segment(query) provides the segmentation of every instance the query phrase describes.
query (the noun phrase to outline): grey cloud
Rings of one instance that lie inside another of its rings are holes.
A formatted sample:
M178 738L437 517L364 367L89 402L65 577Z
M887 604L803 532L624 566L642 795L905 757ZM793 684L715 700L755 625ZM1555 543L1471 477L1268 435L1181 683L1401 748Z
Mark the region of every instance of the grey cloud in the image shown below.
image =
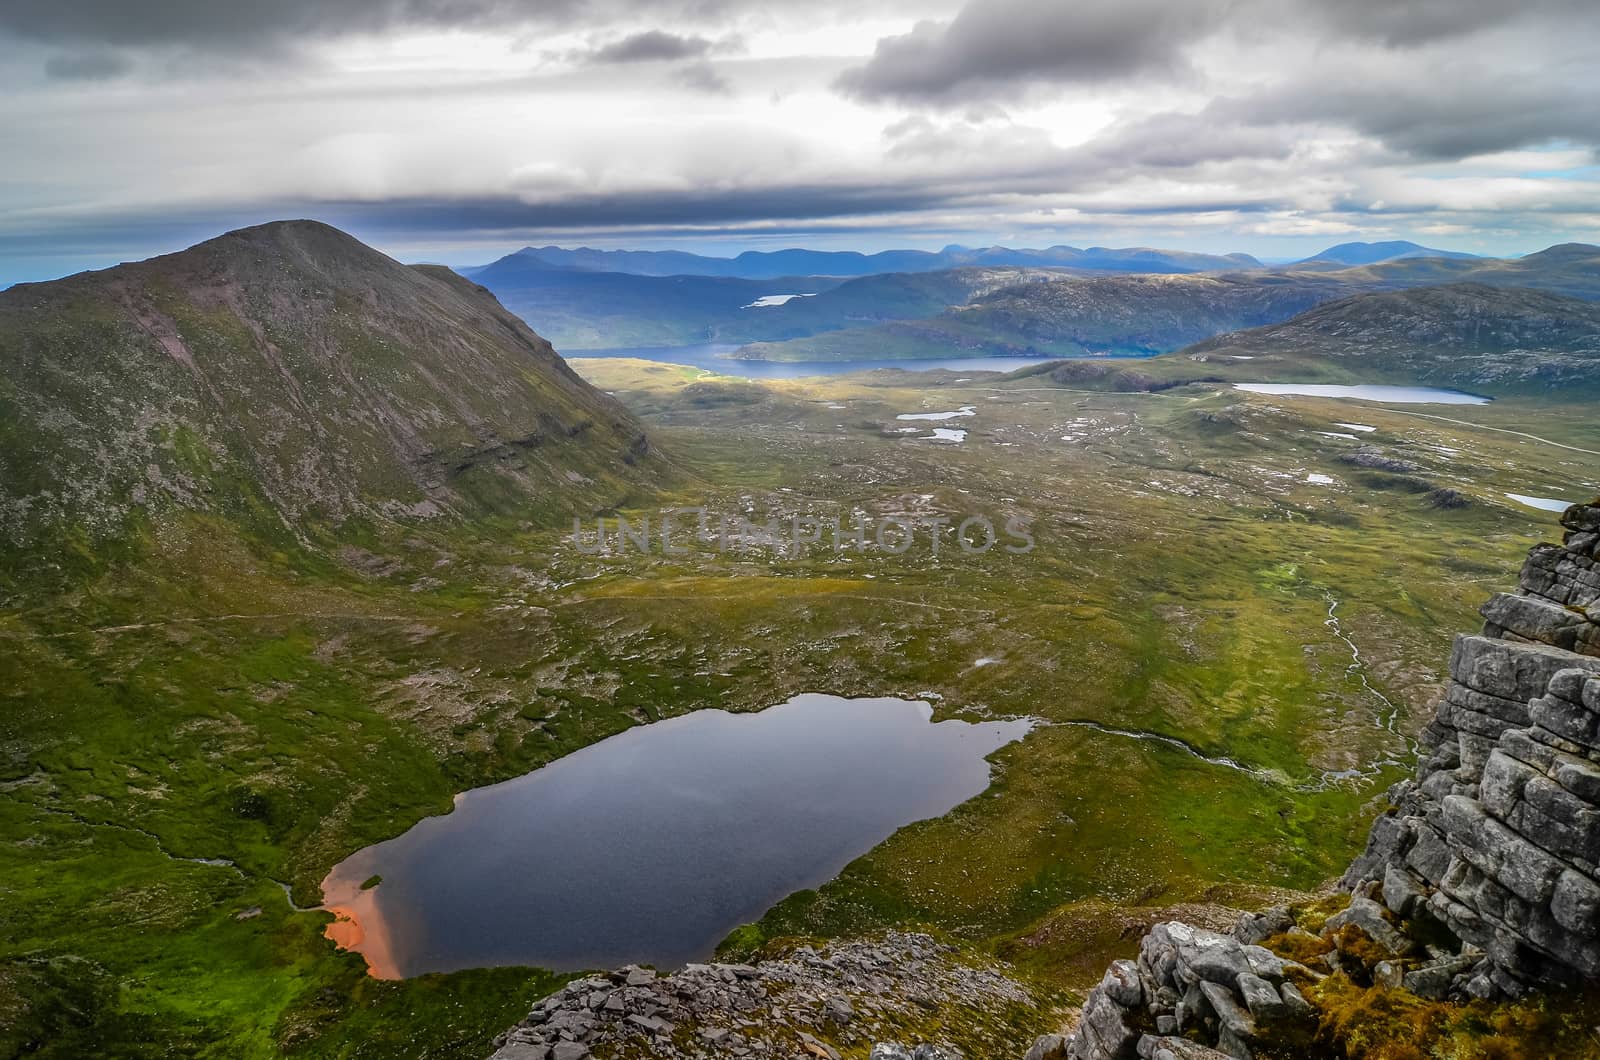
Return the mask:
M1161 169L1187 168L1214 162L1226 162L1241 159L1286 159L1292 154L1299 135L1291 128L1252 124L1208 110L1195 114L1158 114L1147 118L1114 126L1082 148L1081 153L1094 157L1100 164Z
M517 27L602 27L618 22L687 20L695 24L728 18L737 5L699 0L254 0L245 4L202 0L7 0L0 4L0 33L50 43L127 46L163 46L250 51L279 48L285 43L350 34L382 34L407 29Z
M703 61L688 65L676 73L676 80L681 84L697 91L715 94L727 94L731 92L731 85L708 63Z
M130 45L247 43L253 38L289 39L313 32L383 31L407 24L436 25L490 21L515 9L505 0L269 0L240 4L217 3L212 0L152 0L146 3L130 3L123 0L10 0L0 7L0 29L25 38L65 42L99 42Z
M49 58L43 66L47 76L58 80L99 81L115 79L129 73L133 68L132 60L119 53L101 50L60 53Z
M1600 112L1592 104L1596 85L1575 84L1560 77L1541 82L1530 77L1481 79L1471 84L1413 68L1337 86L1314 76L1246 99L1217 102L1215 111L1256 124L1317 121L1348 127L1379 141L1392 150L1425 161L1454 160L1481 154L1564 141L1600 148Z
M870 60L838 78L837 88L859 99L959 104L1005 92L1033 82L1088 82L1127 77L1143 71L1180 66L1183 47L1214 27L1223 7L1211 0L1172 3L1165 0L1121 0L1115 3L1059 3L1054 0L973 0L948 23L921 21L908 34L880 39Z
M906 34L879 39L872 57L838 77L834 87L849 96L863 100L956 106L1020 93L1038 84L1128 83L1159 72L1183 69L1189 47L1226 28L1248 36L1265 30L1332 45L1345 44L1365 48L1369 54L1410 54L1433 45L1467 47L1454 42L1474 34L1526 31L1559 40L1581 26L1592 32L1600 18L1600 6L1592 0L1258 0L1078 0L971 0L948 22L922 20ZM1461 51L1456 60L1491 71L1505 57L1499 48L1476 41L1470 54Z
M1594 0L1393 0L1307 0L1302 11L1341 33L1354 38L1373 40L1396 47L1412 47L1457 37L1508 23L1551 17L1562 18L1580 17L1594 13Z
M632 34L597 48L587 56L589 61L600 63L627 63L678 60L703 57L714 48L714 42L704 37L682 36L657 29Z
M742 188L568 196L551 202L527 202L501 196L464 199L411 199L369 203L322 202L316 205L319 214L330 214L360 224L385 226L414 231L468 232L526 228L579 228L586 227L732 224L773 219L814 219L912 211L947 205L963 196L949 188L881 182L840 182L835 184L813 183L763 185Z

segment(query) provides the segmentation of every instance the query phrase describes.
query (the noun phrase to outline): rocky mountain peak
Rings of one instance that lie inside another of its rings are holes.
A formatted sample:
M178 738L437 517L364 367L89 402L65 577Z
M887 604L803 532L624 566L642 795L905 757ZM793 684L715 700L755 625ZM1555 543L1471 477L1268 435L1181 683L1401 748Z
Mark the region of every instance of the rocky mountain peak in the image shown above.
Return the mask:
M139 521L185 510L257 519L266 511L298 539L313 525L334 529L353 519L407 520L512 508L524 517L558 516L608 503L648 448L641 427L622 407L578 378L549 345L484 289L442 268L408 267L325 224L297 219L237 230L171 255L0 292L0 409L7 445L0 463L0 534L25 558L69 530L99 541L128 536Z

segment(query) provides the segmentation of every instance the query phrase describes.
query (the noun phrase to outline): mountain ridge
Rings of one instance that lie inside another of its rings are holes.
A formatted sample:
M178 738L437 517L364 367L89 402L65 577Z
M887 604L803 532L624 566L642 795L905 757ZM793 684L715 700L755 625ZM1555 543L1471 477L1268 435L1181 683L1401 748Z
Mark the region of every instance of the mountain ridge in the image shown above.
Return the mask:
M971 265L1065 267L1102 271L1180 273L1263 267L1260 261L1247 254L1218 255L1140 247L1124 248L1054 246L1041 249L1000 247L970 248L952 244L938 251L892 250L869 254L853 251L818 251L795 247L776 251L745 251L732 258L708 256L682 251L603 250L594 248L525 247L486 265L462 269L463 275L474 276L516 258L547 268L657 276L696 275L758 280L805 276L855 277L892 272L926 272Z

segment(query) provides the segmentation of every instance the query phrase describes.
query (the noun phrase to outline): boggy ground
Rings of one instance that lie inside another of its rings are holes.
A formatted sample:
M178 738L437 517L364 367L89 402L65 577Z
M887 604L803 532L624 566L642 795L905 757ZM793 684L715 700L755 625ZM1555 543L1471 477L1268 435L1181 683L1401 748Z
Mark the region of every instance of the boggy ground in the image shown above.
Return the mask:
M587 555L549 525L377 528L335 550L261 536L198 515L152 525L124 563L97 563L64 594L11 586L0 622L0 887L0 1055L474 1056L561 979L515 968L379 983L321 936L327 915L293 908L315 904L319 879L344 855L447 808L452 792L518 774L630 725L699 708L760 709L799 691L927 696L942 714L1033 715L1044 724L995 756L991 790L942 818L905 828L819 891L795 895L727 943L736 956L785 936L843 936L912 925L998 953L1047 990L1081 987L1167 906L1242 907L1321 886L1358 850L1379 791L1398 775L1440 680L1452 633L1474 626L1476 605L1512 578L1528 545L1553 533L1554 518L1505 500L1504 492L1572 498L1596 490L1600 429L1586 407L1503 401L1486 407L1385 409L1319 400L1253 397L1202 384L1151 394L1087 394L1033 379L893 373L759 386L635 362L591 361L579 367L642 414L680 474L674 486L624 506L633 519L681 504L752 518L855 513L1031 519L1034 552L931 555L925 534L905 555L858 551ZM1392 472L1340 460L1364 445L1411 466ZM966 407L975 414L935 423L894 417ZM961 443L929 440L933 428L967 431Z

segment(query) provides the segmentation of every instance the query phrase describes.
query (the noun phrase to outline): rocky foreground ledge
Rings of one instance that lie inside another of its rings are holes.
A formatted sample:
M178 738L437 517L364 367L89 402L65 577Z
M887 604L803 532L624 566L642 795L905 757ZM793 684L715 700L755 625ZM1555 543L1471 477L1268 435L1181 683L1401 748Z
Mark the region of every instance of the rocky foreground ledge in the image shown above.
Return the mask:
M735 1057L833 1060L869 1052L877 1060L955 1060L963 1055L948 1040L954 1036L988 1057L1012 1054L1020 1031L1041 1021L1040 1000L993 964L917 933L892 933L872 940L835 943L822 949L802 945L756 964L692 964L667 976L637 966L577 980L538 1003L527 1018L496 1041L494 1060L584 1060L588 1058L690 1058Z

